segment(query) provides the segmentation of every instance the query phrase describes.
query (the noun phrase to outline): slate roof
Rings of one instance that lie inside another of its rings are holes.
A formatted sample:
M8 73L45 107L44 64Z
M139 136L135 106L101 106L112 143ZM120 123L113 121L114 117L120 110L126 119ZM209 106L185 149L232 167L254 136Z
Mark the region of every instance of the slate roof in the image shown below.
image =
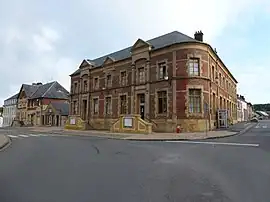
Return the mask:
M182 33L177 31L173 31L173 32L154 38L147 41L145 41L151 45L152 45L152 49L155 50L166 47L167 46L178 43L189 42L200 42ZM132 46L129 47L116 52L109 54L93 60L86 60L91 63L92 63L97 67L101 66L108 56L109 57L110 57L117 61L120 60L122 60L131 57L131 52ZM80 72L80 69L78 69L72 74L71 75L71 76L76 74Z
M22 87L23 88L25 92L27 97L30 99L44 98L59 99L68 99L69 93L67 90L56 81L48 83L41 85L33 85L23 84Z
M24 88L24 91L27 97L31 97L32 94L37 90L39 86L35 85L33 85L23 84L22 87L23 90Z
M212 50L212 48L210 45L203 42L197 40L180 32L176 31L174 31L164 35L145 41L148 43L152 46L152 50L157 50L175 44L190 42L194 42L201 43L208 45ZM107 57L111 57L112 58L116 61L122 60L131 57L131 52L132 46L129 47L118 51L92 60L86 59L86 61L92 64L94 64L95 67L99 67L103 64ZM78 69L69 76L73 76L79 74L81 70L79 69ZM236 79L234 77L228 69L229 73L235 81L237 83L238 83ZM224 66L227 68L226 66L217 54L216 55Z
M17 99L19 94L20 93L18 93L14 95L5 100L6 101L14 99Z
M69 114L69 104L67 103L62 103L52 102L51 104L55 110L56 109L58 111L60 111L60 114L66 116Z

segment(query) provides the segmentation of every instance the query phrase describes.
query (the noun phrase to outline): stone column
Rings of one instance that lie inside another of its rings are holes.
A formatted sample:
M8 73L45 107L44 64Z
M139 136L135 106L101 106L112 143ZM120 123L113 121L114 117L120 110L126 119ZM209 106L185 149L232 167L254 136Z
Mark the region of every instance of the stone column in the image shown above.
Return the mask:
M134 87L136 79L135 80L136 76L135 78L136 74L136 68L135 64L132 64L132 68L131 83L131 94L130 98L131 106L131 114L134 114L135 112L135 104L134 99L136 98L135 95Z
M146 73L146 84L147 82L146 86L145 101L145 115L148 121L150 118L150 82L151 78L150 75L151 77L150 72L150 60L147 60L146 65L145 71Z
M79 95L78 104L78 113L81 118L82 116L82 100L81 89L82 85L81 87L82 83L82 78L80 78L78 85L78 91Z

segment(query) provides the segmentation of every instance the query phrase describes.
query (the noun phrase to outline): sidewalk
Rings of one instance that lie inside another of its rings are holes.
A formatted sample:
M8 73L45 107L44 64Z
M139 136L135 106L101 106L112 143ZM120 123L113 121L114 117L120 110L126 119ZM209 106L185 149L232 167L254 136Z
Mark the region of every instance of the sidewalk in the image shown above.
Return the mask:
M90 130L86 131L68 130L62 128L50 127L31 127L29 131L36 132L49 133L67 135L91 136L98 137L127 140L193 140L219 138L231 136L237 134L237 132L230 131L226 130L214 131L203 132L185 133L157 133L153 132L152 134L143 134L121 133L113 133L109 131L104 131Z
M2 148L3 149L10 141L8 137L4 135L0 134L0 152Z

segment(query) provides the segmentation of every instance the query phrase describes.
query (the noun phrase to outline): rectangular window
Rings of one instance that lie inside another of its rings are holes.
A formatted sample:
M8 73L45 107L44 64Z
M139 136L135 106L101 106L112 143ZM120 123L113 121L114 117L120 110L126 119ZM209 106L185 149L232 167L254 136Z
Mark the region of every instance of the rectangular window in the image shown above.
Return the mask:
M94 78L94 88L96 91L99 87L98 86L98 78Z
M159 73L158 71L159 79L166 79L164 78L168 76L167 73L167 67L166 62L161 62L159 63L158 64L158 69Z
M166 113L167 111L167 91L161 91L159 92L158 93L158 112L159 114Z
M73 114L76 115L78 111L76 110L78 110L77 101L74 101L73 104L73 108L74 106L73 110Z
M106 97L105 102L105 114L111 114L112 110L112 106L111 108L112 104L111 101L111 97Z
M216 111L216 96L214 92L213 95L213 104L212 106L213 112L214 115Z
M189 89L189 113L200 113L202 112L201 107L201 89Z
M111 87L112 85L112 77L109 73L106 77L106 87Z
M127 112L127 104L126 95L122 95L121 97L120 95L120 114L126 114Z
M93 99L94 110L94 114L98 114L98 110L99 112L98 107L99 107L98 104L98 98L94 98L96 99Z
M215 69L213 65L212 68L212 81L215 82Z
M88 89L87 80L84 80L83 82L84 88L83 86L84 92L87 92Z
M145 72L144 67L142 67L138 69L139 79L139 83L144 83L145 81Z
M74 93L77 93L78 91L78 83L74 83Z
M221 85L222 80L221 73L219 73L219 84L221 87L222 83Z
M189 73L189 76L198 76L200 75L199 66L199 60L200 62L199 58L190 58L189 61L188 65L189 67L189 71L188 69Z
M121 79L120 77L121 86L125 86L126 84L126 71L122 71L124 72L121 72Z

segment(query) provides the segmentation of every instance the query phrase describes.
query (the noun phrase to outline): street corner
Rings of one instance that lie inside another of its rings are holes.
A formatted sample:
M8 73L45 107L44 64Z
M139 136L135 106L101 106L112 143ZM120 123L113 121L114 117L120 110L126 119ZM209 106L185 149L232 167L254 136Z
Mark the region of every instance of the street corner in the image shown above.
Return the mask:
M258 123L253 122L249 122L244 125L245 127L238 132L238 136L239 135L243 134L247 132L256 126Z
M11 143L11 140L8 136L4 135L0 135L0 152L7 148Z

